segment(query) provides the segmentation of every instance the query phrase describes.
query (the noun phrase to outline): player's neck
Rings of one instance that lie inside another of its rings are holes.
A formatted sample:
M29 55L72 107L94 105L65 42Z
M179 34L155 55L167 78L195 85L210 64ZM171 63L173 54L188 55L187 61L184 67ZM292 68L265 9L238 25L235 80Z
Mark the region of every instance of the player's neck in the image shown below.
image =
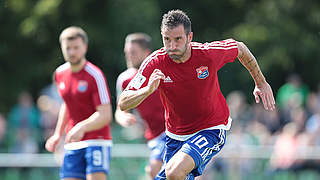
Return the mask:
M71 71L74 73L76 73L82 70L86 62L86 59L84 58L82 59L81 59L80 63L76 64L71 64Z

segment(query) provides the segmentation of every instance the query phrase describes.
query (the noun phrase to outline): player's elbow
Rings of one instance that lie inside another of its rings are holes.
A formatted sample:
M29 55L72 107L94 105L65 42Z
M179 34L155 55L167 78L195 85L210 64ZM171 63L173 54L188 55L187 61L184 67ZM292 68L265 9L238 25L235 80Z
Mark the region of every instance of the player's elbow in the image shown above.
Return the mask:
M97 110L98 116L100 120L103 125L107 125L111 123L112 121L112 108L110 104L104 104L106 105L102 105L98 106Z
M112 120L112 114L99 113L99 118L96 120L99 121L100 126L103 127L107 125L111 124Z
M122 100L121 102L121 98L118 103L119 108L121 111L125 111L129 110L129 108Z

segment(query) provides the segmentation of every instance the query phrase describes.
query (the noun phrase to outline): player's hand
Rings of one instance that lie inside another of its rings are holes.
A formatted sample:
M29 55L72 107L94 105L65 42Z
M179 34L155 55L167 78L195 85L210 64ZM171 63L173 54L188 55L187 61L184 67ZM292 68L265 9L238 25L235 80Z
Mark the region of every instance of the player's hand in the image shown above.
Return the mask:
M256 85L255 90L254 88L253 94L255 98L256 103L259 103L261 98L264 108L267 110L273 111L275 108L275 102L273 94L272 89L268 83L266 81L265 83L258 85Z
M149 87L150 92L153 93L159 86L161 78L163 80L165 79L165 75L160 71L162 70L156 69L155 69L151 75L149 79L148 85Z
M85 132L83 128L78 124L74 126L68 133L66 137L66 143L77 142L81 140L84 136Z
M124 127L128 127L136 123L137 121L136 117L134 117L136 116L130 113L124 112L123 113L121 117L121 122L118 122Z
M46 141L45 148L50 152L54 152L56 148L56 147L59 142L61 138L59 135L53 134L55 135L53 135Z

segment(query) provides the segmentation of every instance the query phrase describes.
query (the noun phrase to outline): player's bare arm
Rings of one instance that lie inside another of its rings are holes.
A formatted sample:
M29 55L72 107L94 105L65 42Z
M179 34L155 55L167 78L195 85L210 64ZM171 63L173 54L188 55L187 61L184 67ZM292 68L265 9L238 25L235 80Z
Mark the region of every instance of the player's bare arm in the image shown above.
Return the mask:
M46 141L45 148L50 152L54 152L56 148L56 147L60 140L65 130L66 124L67 124L66 111L66 107L65 103L63 103L60 108L58 120L55 130L54 134Z
M255 88L253 94L255 97L256 102L259 103L261 98L262 101L265 109L268 110L274 110L275 108L275 102L273 94L272 89L265 79L255 58L245 44L241 42L237 42L238 48L238 58L239 60L242 64L249 72L253 79L255 83Z
M128 126L132 125L137 122L135 115L129 112L120 110L120 108L118 105L115 113L115 118L118 123L122 126L125 127L130 127Z
M119 104L119 106L122 111L126 111L136 107L145 99L155 91L158 87L161 79L164 80L165 78L164 74L159 69L155 69L151 75L149 79L148 85L140 89L136 90L128 90L128 87L121 93L118 104Z
M112 109L110 104L102 104L104 105L99 105L96 109L98 110L94 113L87 119L76 124L69 132L66 138L66 142L76 142L81 140L86 132L88 132L100 129L107 125L111 123L112 119Z

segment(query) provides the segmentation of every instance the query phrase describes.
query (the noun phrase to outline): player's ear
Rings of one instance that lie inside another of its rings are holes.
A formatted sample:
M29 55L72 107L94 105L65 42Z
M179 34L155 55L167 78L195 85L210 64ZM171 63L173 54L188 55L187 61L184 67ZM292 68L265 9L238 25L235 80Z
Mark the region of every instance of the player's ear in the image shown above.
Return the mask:
M189 44L192 40L193 38L193 32L189 32L188 36L187 34L188 40Z

